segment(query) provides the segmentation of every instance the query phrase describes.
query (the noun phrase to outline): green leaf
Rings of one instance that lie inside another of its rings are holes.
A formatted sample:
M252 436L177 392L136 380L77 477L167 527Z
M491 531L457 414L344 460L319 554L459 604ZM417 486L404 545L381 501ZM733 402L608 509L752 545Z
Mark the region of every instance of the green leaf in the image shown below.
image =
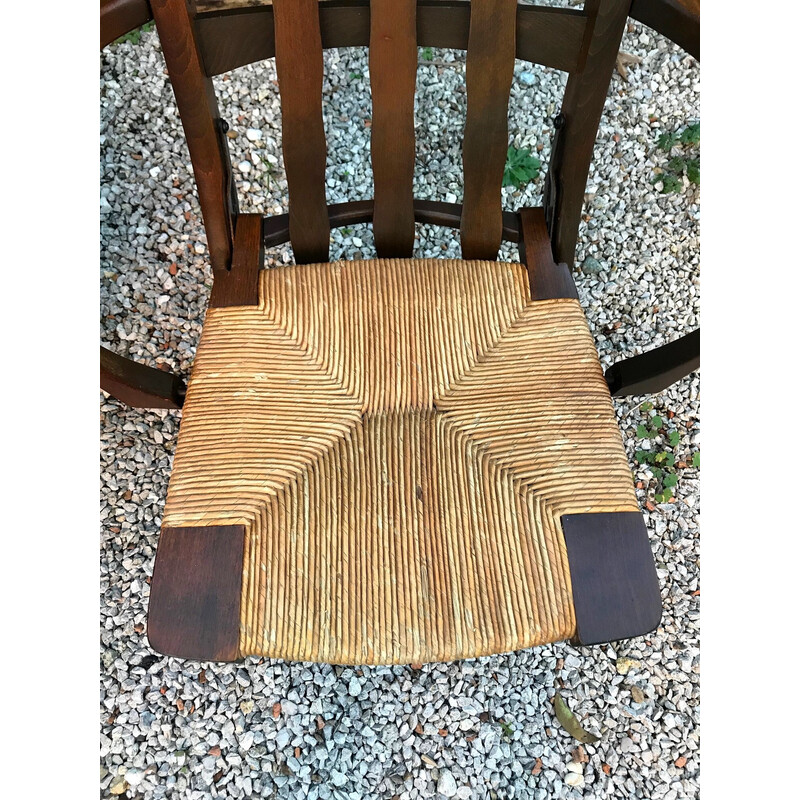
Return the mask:
M498 723L502 730L505 738L510 741L513 736L513 729L511 725L501 719Z
M699 185L700 183L700 164L699 159L688 160L686 165L687 169L687 177L692 184Z
M363 73L355 72L351 71L349 74L349 78L352 80L359 79L363 77Z
M657 467L653 467L652 466L651 471L653 475L657 480L661 478L663 474L663 470Z
M683 184L680 178L674 175L665 173L659 177L662 184L662 188L661 192L664 194L675 193L679 192L682 188Z
M511 170L511 172L515 180L521 185L528 181L529 173L522 167L516 167Z
M662 426L663 422L662 417L658 415L654 415L651 420L652 425L654 429L658 429Z
M588 732L582 727L572 711L569 708L559 693L556 693L554 700L555 713L558 720L567 732L577 740L583 743L591 744L599 741L600 738Z
M639 464L649 464L653 462L653 456L652 451L638 450L635 453L635 458Z
M667 453L663 452L659 452L655 457L655 461L656 463L660 463L664 461L667 457Z
M680 136L679 143L686 145L694 145L699 144L700 138L700 123L698 122L686 127Z
M421 57L423 61L429 61L433 60L433 52L431 47L422 48Z
M693 454L692 459L692 466L698 468L700 467L700 451L698 451Z
M675 173L682 173L687 165L686 159L680 156L676 156L670 160L667 164L667 168L671 171Z
M654 497L655 501L660 504L668 502L673 496L672 490L669 488L664 488L663 492L655 494Z
M677 446L680 441L680 434L677 430L673 430L669 432L669 444L673 447Z
M641 439L646 439L650 438L650 432L645 425L638 425L636 429L636 436Z
M646 413L653 409L653 405L651 402L647 401L641 404L641 410Z
M541 163L537 157L532 156L529 148L517 148L510 146L507 152L507 158L503 176L502 186L508 186L513 185L520 188L538 177Z
M657 141L657 147L664 152L667 153L678 143L679 139L678 134L674 132L665 132L660 135Z
M668 488L676 486L678 482L678 476L674 473L669 473L664 476L663 485Z
M665 454L666 457L664 462L666 467L673 467L675 463L675 458L674 454L670 453Z

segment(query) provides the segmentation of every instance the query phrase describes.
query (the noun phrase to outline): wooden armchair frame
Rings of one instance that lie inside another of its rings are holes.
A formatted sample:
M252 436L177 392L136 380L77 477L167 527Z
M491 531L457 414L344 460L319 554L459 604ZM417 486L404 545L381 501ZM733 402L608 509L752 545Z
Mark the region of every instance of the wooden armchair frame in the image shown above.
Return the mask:
M626 15L637 19L673 40L699 59L699 0L589 0L581 11L521 5L517 7L515 56L570 73L559 121L562 125L549 167L544 202L544 216L554 263L573 264L584 193L594 142ZM194 160L207 165L195 172L214 274L216 302L226 304L226 287L242 283L231 275L238 216L225 138L210 82L212 76L275 55L273 8L267 5L249 6L226 0L207 0L195 18L170 19L170 5L156 0L101 0L101 49L124 34L152 20L154 12L162 25L173 26L195 42L194 62L184 70L172 66L170 73ZM606 376L614 396L659 392L699 367L699 330L681 339L611 366ZM142 365L101 347L101 387L134 408L180 408L186 390L180 377ZM466 49L469 35L469 4L463 0L421 0L417 5L417 45ZM369 0L322 0L319 13L323 47L369 45ZM458 204L413 199L413 221L460 228L463 208ZM258 253L238 253L238 263L261 262L263 249L289 241L289 214L265 218ZM329 226L338 227L374 221L374 201L332 204L327 210ZM525 246L525 230L520 213L502 212L502 238ZM594 35L586 26L594 19L614 29ZM194 108L194 93L201 89L208 98L206 108ZM185 53L164 54L177 64ZM535 237L531 214L527 234ZM408 242L408 216L404 234ZM591 45L602 41L604 48Z
M699 3L694 0L587 0L581 10L518 5L512 0L273 0L110 0L101 3L101 45L154 17L191 155L214 278L209 309L241 311L259 306L265 248L291 241L296 264L326 265L332 227L372 222L379 259L412 259L415 223L432 223L460 229L464 262L494 262L502 240L518 242L532 301L575 301L578 295L571 275L586 184L599 122L628 15L640 18L699 55ZM239 610L246 531L244 524L182 522L171 528L160 545L153 591L158 610L149 620L149 639L159 650L188 657L229 660L241 653ZM565 512L560 517L571 577L570 616L577 640L586 644L625 638L653 629L661 615L657 583L642 517L621 500L617 511ZM211 77L274 56L281 90L284 159L290 198L288 213L270 217L239 212L227 144L227 123L220 117ZM413 198L412 186L415 149L413 110L418 45L467 49L467 115L463 146L464 202L457 204ZM325 195L326 146L322 118L323 48L369 45L373 114L371 148L374 179L374 199L328 205ZM569 72L546 177L543 206L508 212L501 209L501 182L508 143L507 110L515 57ZM605 377L614 395L659 391L699 366L699 331L610 368ZM177 376L139 365L101 348L101 386L122 401L142 407L181 407L186 390ZM482 645L427 651L429 655L492 652L495 645ZM185 579L177 578L186 559L201 564ZM323 651L288 649L291 654L324 655ZM368 658L393 658L388 648ZM195 476L187 494L196 496Z

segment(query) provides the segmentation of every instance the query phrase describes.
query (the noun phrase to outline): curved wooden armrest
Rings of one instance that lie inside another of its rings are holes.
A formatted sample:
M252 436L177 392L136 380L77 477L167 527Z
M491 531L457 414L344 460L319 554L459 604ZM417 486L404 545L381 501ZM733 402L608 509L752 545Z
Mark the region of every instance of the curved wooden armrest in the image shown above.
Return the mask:
M101 389L130 406L144 408L181 408L185 395L185 385L181 378L170 372L152 368L121 356L101 346L100 351L101 379Z
M612 396L625 396L658 393L697 369L700 363L700 330L698 329L670 343L616 363L604 373ZM629 16L652 28L668 38L699 60L700 56L700 0L633 0Z
M100 50L125 34L142 26L152 19L152 16L148 0L100 0Z
M677 44L700 61L700 0L633 0L629 16L652 28Z
M605 373L605 378L612 396L625 396L658 393L697 369L700 364L700 328L678 339L637 356L625 359L612 365Z

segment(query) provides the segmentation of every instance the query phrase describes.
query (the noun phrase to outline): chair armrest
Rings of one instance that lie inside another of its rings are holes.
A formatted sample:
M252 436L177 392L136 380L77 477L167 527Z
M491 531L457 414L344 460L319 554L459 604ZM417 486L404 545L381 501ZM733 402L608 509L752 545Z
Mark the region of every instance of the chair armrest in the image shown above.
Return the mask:
M140 27L152 19L150 8L147 0L101 0L100 7L100 50L109 44L132 30Z
M633 0L629 16L652 28L680 46L699 61L700 57L700 0Z
M181 408L185 395L185 385L181 378L170 372L150 367L121 356L101 346L100 350L101 388L116 398L130 406L145 408Z
M614 364L605 372L605 378L612 396L625 396L658 393L697 369L700 363L700 330L698 329L674 341L634 357L628 358Z

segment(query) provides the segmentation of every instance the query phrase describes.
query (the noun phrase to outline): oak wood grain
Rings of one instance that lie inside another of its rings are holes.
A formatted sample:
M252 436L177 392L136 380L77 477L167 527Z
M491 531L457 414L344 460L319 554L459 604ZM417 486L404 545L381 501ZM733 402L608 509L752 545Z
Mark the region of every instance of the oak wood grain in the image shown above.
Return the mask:
M323 123L322 100L323 63L317 0L276 0L273 4L275 29L276 61L282 112L282 135L284 162L289 192L289 228L296 264L328 261L330 234L325 194L326 141Z
M150 9L147 0L100 0L100 45L101 49L127 33L140 27L152 19Z
M152 579L148 612L147 635L152 648L161 654L203 661L235 661L239 656L240 611L245 529L243 525L200 527L166 527L161 530Z
M372 102L371 153L374 182L373 229L378 257L409 257L413 250L415 229L413 199L413 179L415 155L414 102L417 66L416 21L416 0L372 0L369 63Z
M461 233L462 252L465 259L496 259L502 236L501 186L508 146L508 101L514 65L516 6L515 0L485 0L472 3L466 68L467 110L463 149L464 193Z
M569 269L565 263L557 264L553 258L552 248L545 221L544 209L540 207L526 207L519 211L521 233L520 244L520 257L527 269L532 299L537 300L560 298L569 298L578 299L577 289Z
M232 306L258 306L258 272L262 268L264 251L263 242L263 216L256 214L243 214L238 217L234 242L234 249L231 269L215 275L208 307L217 308Z
M233 220L231 167L223 137L222 126L212 80L204 72L201 56L198 50L192 21L185 0L149 0L187 141L199 197L212 269L216 272L229 268L232 251Z
M220 74L253 62L273 57L275 53L273 10L270 5L221 13L215 12L198 16L195 23L206 69L212 75ZM517 7L516 58L569 72L577 68L587 18L580 10L521 5ZM422 1L417 6L417 42L420 47L439 47L466 50L469 35L470 5L466 0L454 0L444 3L431 3ZM324 48L365 46L369 44L370 24L369 0L332 0L319 6L322 44Z

